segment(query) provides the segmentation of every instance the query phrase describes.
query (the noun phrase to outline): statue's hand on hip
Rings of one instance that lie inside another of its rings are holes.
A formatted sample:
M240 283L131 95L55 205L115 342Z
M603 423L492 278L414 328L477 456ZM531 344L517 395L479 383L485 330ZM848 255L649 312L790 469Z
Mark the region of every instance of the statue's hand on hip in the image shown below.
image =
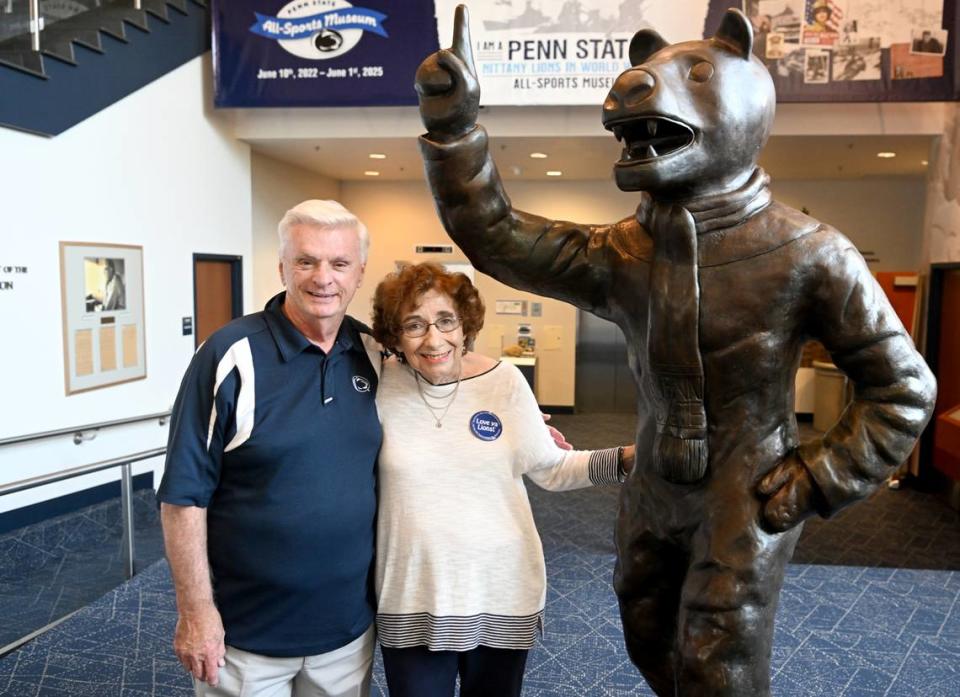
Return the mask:
M807 518L817 513L820 492L808 469L795 452L791 454L765 475L756 487L762 502L762 524L769 531L779 533L791 529Z
M455 16L452 46L448 49L443 49L427 57L418 68L415 79L415 86L419 99L421 118L431 138L442 142L454 140L471 131L476 125L479 107L480 90L473 59L467 8L463 5L458 5Z

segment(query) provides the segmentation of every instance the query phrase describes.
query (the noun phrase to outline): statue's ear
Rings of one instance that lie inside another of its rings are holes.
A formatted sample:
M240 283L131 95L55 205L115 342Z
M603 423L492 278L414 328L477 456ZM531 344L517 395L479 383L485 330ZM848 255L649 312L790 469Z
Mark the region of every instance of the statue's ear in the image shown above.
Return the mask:
M720 26L714 38L743 58L749 59L753 44L753 28L748 18L738 9L730 8L725 13Z
M631 64L634 67L646 61L656 52L669 45L654 29L642 29L635 34L631 41L629 48L629 56Z

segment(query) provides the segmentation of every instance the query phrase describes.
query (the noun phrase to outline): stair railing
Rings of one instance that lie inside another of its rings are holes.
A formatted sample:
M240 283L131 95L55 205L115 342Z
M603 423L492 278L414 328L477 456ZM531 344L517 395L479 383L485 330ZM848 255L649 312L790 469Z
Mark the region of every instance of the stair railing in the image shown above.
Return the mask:
M121 507L123 531L121 552L125 576L129 580L135 573L134 562L135 558L134 535L132 464L164 455L166 447L158 447L47 474L15 481L0 485L0 496L28 490L116 467L121 467ZM93 439L101 429L111 427L153 420L157 420L161 426L165 425L170 415L169 411L159 413L56 430L34 433L0 440L0 447L72 434L74 444L78 445Z
M34 52L39 52L41 47L40 38L40 33L42 30L42 20L39 11L39 0L29 0L29 26L31 37L31 47Z

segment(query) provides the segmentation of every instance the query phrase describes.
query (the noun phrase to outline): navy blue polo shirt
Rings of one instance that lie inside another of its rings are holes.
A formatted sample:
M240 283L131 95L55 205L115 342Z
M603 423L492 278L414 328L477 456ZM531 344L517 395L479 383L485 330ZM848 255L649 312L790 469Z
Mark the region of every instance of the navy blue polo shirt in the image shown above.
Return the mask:
M223 620L227 645L267 656L309 656L339 648L361 635L374 619L373 575L376 502L375 465L382 438L375 402L376 377L363 337L377 356L367 327L346 316L330 353L324 353L295 328L281 311L284 292L270 300L264 311L239 318L213 334L197 351L183 379L172 415L165 471L157 496L164 503L207 508L208 549L215 599Z

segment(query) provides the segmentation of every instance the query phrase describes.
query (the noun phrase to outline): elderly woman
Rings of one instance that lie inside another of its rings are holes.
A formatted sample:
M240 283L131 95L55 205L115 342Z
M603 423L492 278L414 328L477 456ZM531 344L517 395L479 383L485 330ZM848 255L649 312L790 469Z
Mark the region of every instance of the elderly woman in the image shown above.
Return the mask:
M484 305L477 291L464 274L450 274L437 264L411 265L383 280L375 290L373 335L397 356L384 362L376 399L383 426L383 445L380 452L376 587L378 599L377 625L390 697L451 697L459 673L462 697L519 695L527 653L542 629L546 585L544 557L521 475L526 475L543 488L559 491L621 481L632 463L633 446L590 452L560 450L547 431L533 394L518 369L470 350L483 323Z

